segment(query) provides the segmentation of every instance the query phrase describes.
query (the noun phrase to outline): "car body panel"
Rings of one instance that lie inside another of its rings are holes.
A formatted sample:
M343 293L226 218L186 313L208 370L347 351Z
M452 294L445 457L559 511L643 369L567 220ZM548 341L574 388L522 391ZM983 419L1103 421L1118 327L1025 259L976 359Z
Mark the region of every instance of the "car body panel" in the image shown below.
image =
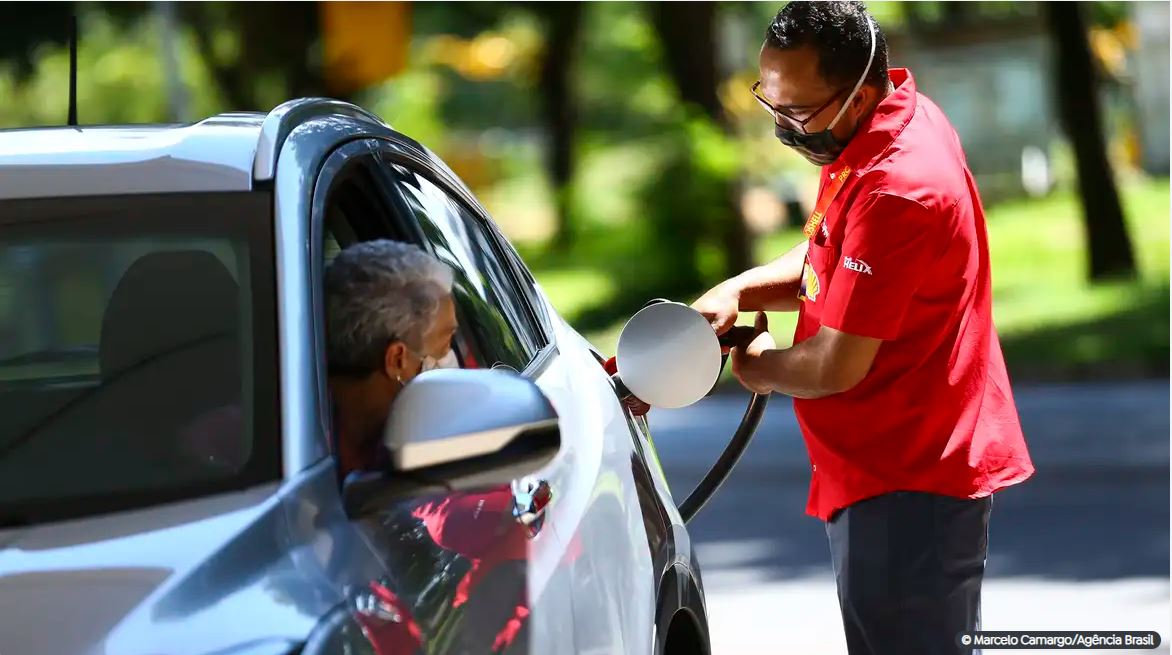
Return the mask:
M199 191L234 191L252 189L252 171L257 141L263 114L228 114L187 126L93 127L79 128L60 127L0 131L0 199Z
M5 547L0 553L0 597L20 598L21 602L5 603L4 630L0 630L0 653L151 653L163 648L176 655L208 653L302 641L323 615L347 599L347 590L360 589L385 575L383 564L374 554L365 535L343 512L331 463L324 462L281 486L270 484L236 493L91 518L4 531ZM45 616L73 616L70 630L44 629ZM32 630L10 629L16 625L39 626Z
M563 456L561 467L548 473L562 504L552 519L553 530L567 534L576 555L570 563L573 589L575 642L581 652L621 652L635 655L650 653L655 581L637 489L631 468L632 452L631 434L620 403L608 385L605 371L592 359L586 346L574 332L563 329L556 331L560 355L537 381L560 413L563 429Z
M0 596L21 601L4 603L6 629L0 632L0 648L3 652L32 653L146 652L162 643L172 645L171 652L204 652L255 638L242 616L282 626L294 637L317 621L314 613L301 613L296 606L276 602L265 582L282 578L281 571L290 568L283 542L284 522L274 484L247 491L137 511L26 528L0 554ZM225 587L210 588L204 574L226 560L242 576ZM52 627L46 621L55 615L72 617L68 631ZM41 626L34 630L15 630L16 625Z
M266 115L260 127L260 133L252 168L254 181L269 181L275 176L277 161L293 130L304 124L320 118L334 118L343 117L354 123L358 123L375 132L383 132L387 126L376 116L352 104L326 98L302 98L286 102L275 108Z

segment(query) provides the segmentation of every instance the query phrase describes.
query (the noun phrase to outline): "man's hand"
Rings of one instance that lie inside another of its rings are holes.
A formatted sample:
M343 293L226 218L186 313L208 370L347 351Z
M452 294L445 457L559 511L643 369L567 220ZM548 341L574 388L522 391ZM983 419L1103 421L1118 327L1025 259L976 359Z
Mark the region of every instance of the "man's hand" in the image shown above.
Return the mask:
M754 328L756 336L747 346L731 348L730 357L732 364L732 372L745 388L754 393L761 394L770 394L773 389L769 372L763 369L763 363L762 356L765 352L776 349L776 344L768 330L767 318L764 312L757 312Z
M717 335L722 335L734 326L739 314L739 295L727 282L713 288L698 299L691 306L709 321Z

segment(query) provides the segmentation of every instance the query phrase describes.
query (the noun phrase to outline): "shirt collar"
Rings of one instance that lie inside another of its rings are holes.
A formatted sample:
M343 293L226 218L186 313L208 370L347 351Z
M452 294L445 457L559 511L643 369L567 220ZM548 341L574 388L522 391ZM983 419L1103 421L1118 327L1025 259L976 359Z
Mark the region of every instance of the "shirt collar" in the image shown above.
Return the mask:
M895 90L879 103L868 118L862 123L836 162L827 167L832 176L844 166L848 166L857 174L864 172L880 158L913 117L917 104L917 92L913 77L907 68L892 68L888 73Z

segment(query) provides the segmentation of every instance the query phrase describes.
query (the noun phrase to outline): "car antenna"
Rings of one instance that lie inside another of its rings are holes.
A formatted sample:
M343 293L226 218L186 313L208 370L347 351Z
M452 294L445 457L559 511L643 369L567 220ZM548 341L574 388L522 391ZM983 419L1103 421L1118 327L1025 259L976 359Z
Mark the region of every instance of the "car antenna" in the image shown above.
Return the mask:
M76 14L71 14L69 21L69 87L68 126L78 126L77 115L77 43L78 41L77 18Z

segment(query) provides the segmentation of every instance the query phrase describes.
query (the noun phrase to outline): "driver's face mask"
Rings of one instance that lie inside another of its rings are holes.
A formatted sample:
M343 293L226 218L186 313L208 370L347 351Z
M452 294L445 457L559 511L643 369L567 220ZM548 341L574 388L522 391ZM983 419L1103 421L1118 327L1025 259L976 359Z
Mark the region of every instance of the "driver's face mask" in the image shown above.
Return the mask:
M459 368L459 363L456 354L453 349L449 349L446 354L438 358L428 355L420 355L413 350L411 352L421 359L422 363L420 373L432 370L441 369L452 369Z
M424 357L421 371L425 371L439 369L452 369L459 368L459 363L455 352L450 348L445 355L439 358L435 358L430 356Z
M868 19L868 25L871 35L871 48L868 61L860 78L836 115L824 130L812 133L786 128L775 122L775 135L781 143L795 150L814 165L825 166L835 161L845 148L853 134L845 140L839 140L833 133L833 129L838 123L856 96L866 79L873 61L876 47L876 37L873 23Z

